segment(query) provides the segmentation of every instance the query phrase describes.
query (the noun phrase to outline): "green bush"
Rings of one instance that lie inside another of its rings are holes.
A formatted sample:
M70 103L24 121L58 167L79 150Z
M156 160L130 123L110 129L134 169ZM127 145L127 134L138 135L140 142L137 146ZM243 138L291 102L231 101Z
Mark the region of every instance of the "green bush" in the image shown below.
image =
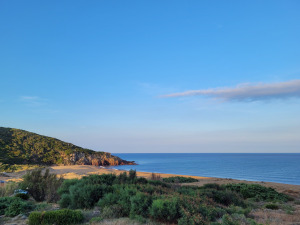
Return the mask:
M116 181L117 180L117 176L113 174L105 174L101 175L94 175L86 176L79 180L77 181L84 184L105 184L109 186L113 185Z
M220 190L224 190L224 187L221 186L215 183L207 183L209 184L205 184L200 188L203 189L213 189Z
M31 212L29 216L29 220L28 224L31 225L41 225L42 223L42 219L43 213L39 212Z
M107 186L106 184L100 185L99 184L93 185L86 185L78 184L80 185L75 185L70 188L70 190L71 208L77 209L82 208L92 208L99 200L101 198L107 193L112 191L112 187Z
M169 183L187 183L198 182L198 180L194 178L188 177L179 177L175 176L173 177L163 178L163 181Z
M22 189L27 190L32 197L38 202L46 200L48 202L55 202L59 199L59 195L57 194L57 190L60 186L61 185L63 180L62 178L58 178L56 174L50 174L49 169L48 169L44 172L40 169L36 169L26 174L23 178L23 180L20 185Z
M127 183L128 179L127 172L124 172L120 174L117 179L119 184L123 184Z
M14 196L20 198L24 200L28 200L29 199L29 195L27 194L21 193L19 193Z
M136 178L136 170L130 170L129 173L129 177L127 178L131 181L134 181Z
M228 184L224 186L226 189L234 191L241 194L245 199L249 198L253 198L258 201L280 201L285 202L290 200L290 198L287 194L279 193L272 188L268 188L261 185L255 184L237 183L239 184Z
M233 219L230 215L227 214L222 217L222 223L220 224L225 225L240 225L240 223Z
M75 210L64 209L60 210L43 212L32 212L29 216L29 225L47 225L51 224L60 225L65 225L78 224L83 222L84 218L84 217L81 211Z
M70 207L75 209L82 208L92 208L99 200L103 195L104 192L105 194L105 189L108 187L105 185L98 185L100 184L92 185L93 184L82 185L80 182L78 185L74 185L70 187L70 194L69 196L71 200L71 205Z
M226 206L232 205L233 204L239 206L245 206L245 204L243 200L240 195L234 192L227 190L222 191L222 190L220 191L215 191L213 195L213 200L218 203L222 204Z
M148 183L151 185L155 186L168 187L166 188L172 187L168 184L166 184L166 183L159 180L148 180Z
M20 198L16 197L4 197L0 198L0 215L4 215L12 217L16 216L20 214L26 213L34 208L35 207L31 204L33 203L27 202L25 201Z
M266 203L265 208L273 210L278 210L279 208L280 207L276 204L275 204L269 203L271 204L267 204Z
M116 204L117 204L117 203L119 199L119 195L117 194L111 193L106 194L103 198L101 198L97 204L98 206L104 208L102 207L110 206Z
M90 208L97 204L101 209L101 218L108 218L129 217L141 221L145 221L149 218L158 222L166 223L191 224L210 224L224 217L224 224L228 223L235 218L243 220L248 216L251 205L247 203L240 193L225 187L214 184L207 184L202 187L190 186L181 186L173 185L157 180L148 180L137 178L133 171L131 177L127 172L118 176L112 175L94 175L85 177L80 180L64 181L58 192L61 196L59 203L62 208L83 208L81 209ZM228 216L223 215L228 214Z
M130 202L131 200L131 208L130 213L131 217L134 217L135 215L139 215L146 218L149 217L149 209L152 203L152 197L143 193L137 193L135 196L131 197Z
M72 203L71 199L70 194L63 194L61 197L61 198L58 202L61 208L66 208L71 207Z
M63 181L61 185L57 191L58 194L61 195L65 194L69 194L69 190L70 186L75 185L78 181L78 179L67 179Z
M154 200L150 209L150 214L153 219L163 222L174 223L178 222L177 221L180 217L179 206L177 198L173 198L171 199L160 199Z
M125 186L124 188L118 189L119 197L117 204L121 207L122 211L122 215L124 216L128 216L130 215L131 205L131 197L135 196L137 192L137 191L136 187L132 186ZM116 192L115 193L116 195Z
M90 224L94 224L94 223L98 224L99 222L103 221L103 218L101 217L93 217L89 222Z

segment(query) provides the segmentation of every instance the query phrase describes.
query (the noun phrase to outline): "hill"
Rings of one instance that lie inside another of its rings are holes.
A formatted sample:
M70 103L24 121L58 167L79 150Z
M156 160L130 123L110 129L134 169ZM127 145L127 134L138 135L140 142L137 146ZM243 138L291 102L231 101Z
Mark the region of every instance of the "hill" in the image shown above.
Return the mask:
M11 128L0 127L0 163L12 165L13 164L22 164L45 165L97 165L95 166L121 165L134 164L134 162L123 160L106 152L99 152L84 148L50 137L44 136L23 130Z

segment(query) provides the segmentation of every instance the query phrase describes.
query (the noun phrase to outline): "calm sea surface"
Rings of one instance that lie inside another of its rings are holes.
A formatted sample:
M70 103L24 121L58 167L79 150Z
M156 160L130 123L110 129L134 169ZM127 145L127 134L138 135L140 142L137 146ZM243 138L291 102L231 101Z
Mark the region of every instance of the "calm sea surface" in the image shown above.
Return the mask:
M188 175L205 176L210 177L229 178L254 181L266 181L300 185L300 154L222 154L190 153L176 154L172 153L152 154L135 154L137 153L127 154L113 154L130 161L135 161L139 164L135 166L118 166L114 168L127 170L132 169L139 171L147 172L166 173Z

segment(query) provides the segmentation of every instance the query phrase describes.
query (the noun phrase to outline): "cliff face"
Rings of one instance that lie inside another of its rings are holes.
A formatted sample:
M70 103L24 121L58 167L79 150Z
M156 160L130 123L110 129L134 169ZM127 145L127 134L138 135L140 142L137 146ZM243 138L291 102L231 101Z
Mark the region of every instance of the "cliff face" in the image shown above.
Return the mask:
M95 151L77 146L70 143L67 143L57 139L18 129L0 127L0 164L27 164L50 165L95 165L99 166L120 165L133 165L134 162L123 160L106 152Z
M94 153L96 154L89 154L81 152L77 152L73 153L69 156L65 158L64 163L66 165L90 165L99 166L103 166L130 165L135 165L134 161L127 161L120 158L116 156L113 156L109 153L100 154Z

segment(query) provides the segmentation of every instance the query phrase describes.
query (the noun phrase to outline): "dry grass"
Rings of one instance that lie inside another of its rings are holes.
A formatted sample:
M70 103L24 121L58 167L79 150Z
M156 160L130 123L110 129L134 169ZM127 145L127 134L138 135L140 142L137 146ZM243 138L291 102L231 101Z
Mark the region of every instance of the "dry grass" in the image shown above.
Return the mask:
M146 225L157 225L157 223L147 222L149 223L140 223L136 221L132 220L128 218L119 218L117 219L106 219L100 222L93 222L89 224L94 225L143 225L141 224Z
M0 187L0 197L4 197L12 195L14 192L14 190L18 188L18 183L12 182L9 182L5 183L5 185L1 186Z
M281 209L277 210L261 209L257 210L253 210L250 214L250 216L254 218L256 222L261 223L259 224L276 225L300 225L300 206L295 204L294 209L295 209L291 214Z
M150 179L153 180L161 180L162 178L160 174L157 174L153 173L152 172L151 177Z

